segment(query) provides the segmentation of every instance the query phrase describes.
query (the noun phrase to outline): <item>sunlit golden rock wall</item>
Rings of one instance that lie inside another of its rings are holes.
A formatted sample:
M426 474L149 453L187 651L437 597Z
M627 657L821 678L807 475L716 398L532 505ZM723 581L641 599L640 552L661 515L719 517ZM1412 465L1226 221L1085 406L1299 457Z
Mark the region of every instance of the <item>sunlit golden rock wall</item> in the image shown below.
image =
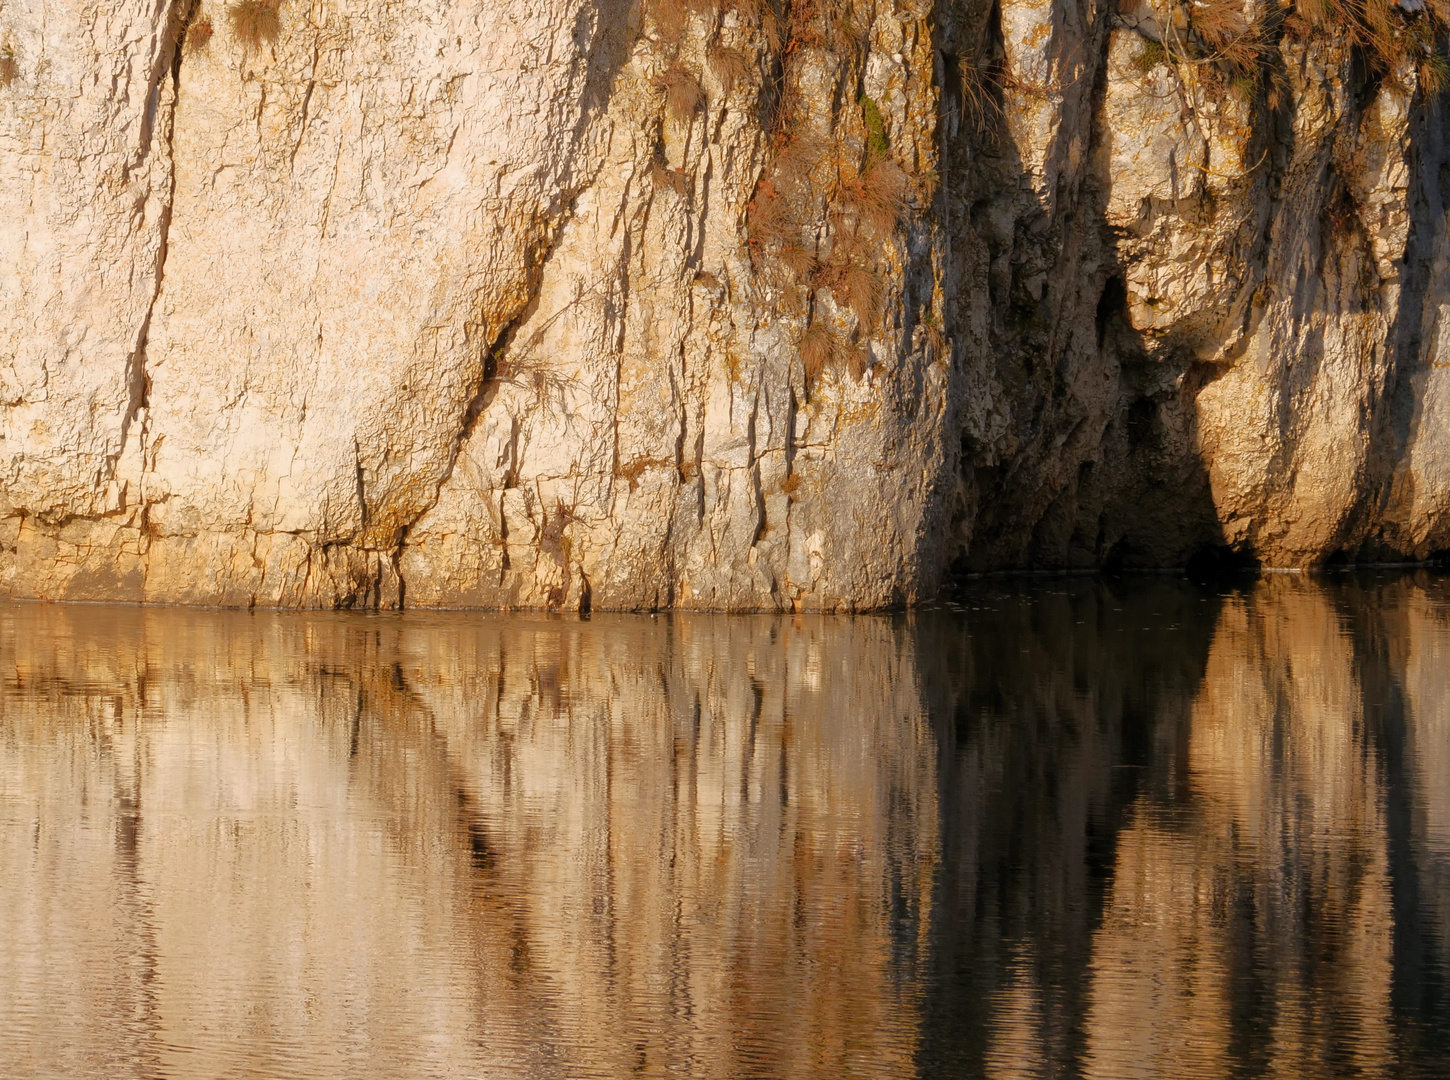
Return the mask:
M850 611L916 603L956 571L1168 564L1223 547L1276 566L1319 565L1334 556L1423 558L1450 546L1450 443L1440 319L1447 293L1444 115L1430 54L1380 57L1306 4L964 0L802 3L650 0L25 0L0 8L0 590L12 596L315 608L395 606ZM1444 46L1435 5L1391 5L1396 39ZM1250 71L1227 72L1199 26L1209 12L1254 54Z

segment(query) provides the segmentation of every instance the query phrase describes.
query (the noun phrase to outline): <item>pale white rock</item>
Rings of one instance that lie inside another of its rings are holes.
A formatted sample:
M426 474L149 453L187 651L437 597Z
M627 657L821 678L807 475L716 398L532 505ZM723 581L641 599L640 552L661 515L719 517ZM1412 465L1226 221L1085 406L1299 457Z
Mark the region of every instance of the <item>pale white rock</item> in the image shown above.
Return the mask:
M0 576L12 596L295 606L421 605L852 610L925 600L950 571L1101 565L1171 565L1224 545L1273 565L1316 565L1333 555L1422 558L1450 545L1450 392L1443 384L1447 282L1442 104L1427 101L1408 66L1371 81L1331 36L1278 39L1275 86L1237 87L1176 51L1193 23L1187 8L1159 2L1111 15L1087 0L1013 0L980 11L916 0L868 9L797 47L779 69L765 31L734 5L692 7L673 28L625 0L281 1L276 29L251 38L218 0L5 0L0 43L15 67L0 96ZM899 227L852 254L880 294L875 319L862 323L828 261L855 220L841 192L883 152L910 185ZM806 163L815 200L797 226L817 265L793 273L752 237L752 217L786 145L825 147ZM841 344L824 371L807 373L801 343L812 318ZM700 89L692 111L666 100L681 71ZM791 132L772 125L778 99L796 103Z

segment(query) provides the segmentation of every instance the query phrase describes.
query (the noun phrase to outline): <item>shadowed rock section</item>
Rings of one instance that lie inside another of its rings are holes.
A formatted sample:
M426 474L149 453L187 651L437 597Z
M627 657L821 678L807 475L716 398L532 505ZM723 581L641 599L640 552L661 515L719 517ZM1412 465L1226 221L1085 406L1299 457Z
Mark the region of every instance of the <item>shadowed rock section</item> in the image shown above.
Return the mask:
M0 585L13 596L293 607L481 606L574 609L866 610L929 599L949 573L1031 567L1176 566L1209 549L1273 565L1314 566L1333 558L1424 558L1449 545L1450 452L1439 320L1447 288L1444 118L1434 62L1396 61L1286 5L1050 2L544 0L527 8L495 1L38 0L0 13L0 303ZM1208 9L1254 50L1248 74L1233 74L1197 28ZM1420 41L1438 15L1394 10L1395 32Z

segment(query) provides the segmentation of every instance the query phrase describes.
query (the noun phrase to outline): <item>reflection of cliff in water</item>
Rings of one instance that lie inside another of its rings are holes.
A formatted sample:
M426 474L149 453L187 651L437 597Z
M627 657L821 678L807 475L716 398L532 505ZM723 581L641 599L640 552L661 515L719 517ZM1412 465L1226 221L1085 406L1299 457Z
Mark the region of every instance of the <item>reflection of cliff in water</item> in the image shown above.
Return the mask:
M978 590L959 612L926 612L900 619L344 617L93 608L0 607L0 1073L159 1077L400 1075L995 1076L1436 1075L1450 1056L1450 588L1430 578L1272 580L1220 595L1164 579Z
M1113 866L1117 837L1136 797L1174 784L1173 760L1202 671L1218 604L1212 597L1165 580L1136 581L1118 589L1081 578L1027 592L982 590L971 598L966 616L926 615L917 623L925 694L937 721L943 858L932 938L932 969L940 989L931 995L924 1047L926 1073L937 1075L1053 1075L1062 1063L1082 1060L1090 947Z
M99 1074L126 1060L135 1075L344 1074L365 1066L383 1075L687 1073L739 1077L762 1065L791 1076L910 1073L919 1029L915 998L936 847L933 744L920 710L909 640L890 620L711 619L558 621L241 616L169 611L14 608L3 612L5 694L0 802L5 875L0 888L0 1062L60 1062L74 1074Z
M1434 581L1395 578L1374 587L1343 580L1272 579L1220 598L1171 583L1110 586L1084 582L1021 596L979 594L975 621L924 624L923 667L939 725L943 858L932 937L932 969L941 986L929 996L924 1048L927 1073L1003 1076L1434 1075L1450 1061L1445 980L1450 950L1450 592Z

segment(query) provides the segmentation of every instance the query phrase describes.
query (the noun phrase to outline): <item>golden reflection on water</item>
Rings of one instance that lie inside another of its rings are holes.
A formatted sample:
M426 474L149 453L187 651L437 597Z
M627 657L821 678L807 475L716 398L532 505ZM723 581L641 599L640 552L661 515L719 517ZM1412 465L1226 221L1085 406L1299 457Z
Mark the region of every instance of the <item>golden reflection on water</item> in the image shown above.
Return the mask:
M1272 578L1250 596L1232 599L1221 609L1201 688L1192 706L1186 756L1186 804L1175 808L1144 799L1120 836L1109 902L1093 944L1086 1075L1094 1077L1161 1076L1181 1068L1193 1075L1226 1075L1231 1071L1234 933L1274 934L1285 946L1259 964L1273 1012L1264 1018L1263 1073L1270 1076L1333 1075L1344 1065L1355 1075L1384 1076L1394 1071L1389 1012L1392 918L1381 763L1366 733L1352 642L1325 592ZM1248 906L1247 928L1238 925L1233 912Z
M1170 581L984 590L959 612L853 619L275 615L90 607L0 606L0 1076L142 1077L971 1076L1011 1077L1426 1076L1450 1074L1450 588L1424 575L1367 580L1273 578L1222 596Z
M911 969L929 901L936 829L932 736L914 695L909 642L891 623L598 619L588 623L520 619L285 617L19 606L3 612L4 709L0 902L0 1055L7 1076L30 1071L105 1076L122 1060L138 1075L618 1075L672 1071L725 1078L751 1071L753 1054L784 1075L898 1075L911 1070L916 1040Z

